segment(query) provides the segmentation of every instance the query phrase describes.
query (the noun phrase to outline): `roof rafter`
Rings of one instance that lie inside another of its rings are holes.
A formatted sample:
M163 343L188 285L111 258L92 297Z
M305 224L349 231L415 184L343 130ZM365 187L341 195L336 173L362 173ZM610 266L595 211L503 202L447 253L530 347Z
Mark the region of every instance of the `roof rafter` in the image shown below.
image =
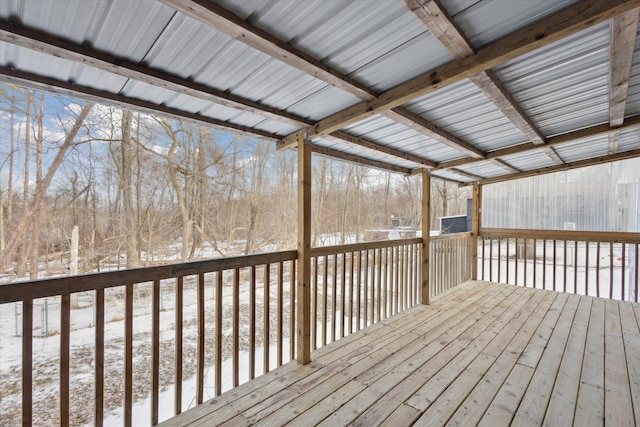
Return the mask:
M475 158L484 158L485 154L483 151L449 133L443 129L436 126L420 116L404 108L399 107L382 113L387 117L435 140L441 143L464 153Z
M174 75L120 58L99 51L14 24L5 20L0 20L0 41L2 41L64 59L81 63L109 72L152 85L160 87L236 109L253 113L297 126L303 125L311 121L263 104Z
M169 89L191 96L210 101L233 108L261 115L265 117L298 126L310 125L314 122L303 117L290 113L235 95L222 91L158 70L101 52L64 40L23 27L14 24L0 19L0 40L68 60L90 65L98 69L127 77L134 80ZM412 156L402 151L383 146L362 138L354 139L349 135L343 132L336 132L331 135L339 140L348 135L347 142L384 152L393 156L413 161L421 165L432 167L437 163L417 156ZM277 135L278 140L282 137Z
M535 145L529 142L492 151L486 154L486 160L497 159L507 156L517 154L536 151L546 148L551 148L566 143L601 135L605 135L623 130L640 126L640 114L635 116L627 117L624 122L619 128L611 129L608 123L593 126L575 131L569 132L548 138L544 147ZM485 160L469 157L438 163L435 170L443 170L452 168L467 164L479 162Z
M634 9L630 11L615 17L611 20L610 33L609 88L609 124L613 129L623 124L630 76L633 59L640 9ZM620 134L619 130L609 134L609 142L608 153L613 154L617 153Z
M484 185L507 181L517 179L535 176L572 169L581 168L618 161L640 157L640 149L591 158L573 162L568 162L562 165L556 165L538 169L531 170L519 173L504 175L480 180L480 184ZM471 185L473 182L469 182L462 184L464 186Z
M263 30L251 24L213 2L201 0L160 0L165 4L183 14L201 22L242 42L301 71L351 94L364 101L370 101L376 99L378 94L364 85L325 64ZM444 144L473 156L483 157L482 152L469 145L423 118L402 107L399 107L384 115L395 121ZM279 149L291 148L280 145ZM308 122L300 126L309 126Z
M457 59L461 59L475 55L476 51L445 9L441 6L438 0L403 0L405 4L420 20L426 27L450 52ZM512 97L494 73L490 70L485 70L469 78L534 144L544 144L544 137Z
M421 21L434 36L445 46L456 59L462 59L477 54L475 49L447 12L440 4L438 0L403 0L405 4ZM531 142L537 145L544 145L545 138L513 98L492 70L485 70L469 78L505 116L528 137ZM557 164L563 163L559 155L550 148L546 148L546 153Z
M638 21L640 9L633 9L633 10L615 17L611 21L611 30L609 72L610 72L609 89L609 121L611 127L617 127L623 124L628 89L632 63L638 26Z
M112 93L68 82L17 70L0 65L0 79L8 83L24 86L33 87L39 90L59 93L72 96L78 96L101 104L106 100L119 108L129 108L146 113L159 114L168 117L179 117L203 125L220 127L234 131L238 131L263 138L270 139L276 142L280 140L280 135L224 121L171 107ZM375 168L406 174L410 174L412 169L399 166L350 154L330 148L313 145L311 150L319 154L337 158L345 161L354 162Z
M490 161L495 164L513 173L519 173L523 171L517 168L505 161L501 159L491 159Z
M475 181L479 181L485 179L484 177L474 174L468 172L460 169L454 168L453 167L450 171L457 174L471 179Z
M322 119L310 127L291 134L284 138L284 147L292 146L298 137L305 135L309 138L327 134L386 110L392 109L409 101L497 66L507 61L571 35L639 6L640 0L612 0L605 2L598 0L584 0L536 23L499 39L478 50L476 55L448 63L397 86L381 94L375 100L362 102Z
M360 83L337 71L263 30L250 24L234 14L213 2L206 0L161 0L162 3L183 14L199 21L252 47L284 62L308 74L326 82L364 100L371 100L376 98L376 93Z

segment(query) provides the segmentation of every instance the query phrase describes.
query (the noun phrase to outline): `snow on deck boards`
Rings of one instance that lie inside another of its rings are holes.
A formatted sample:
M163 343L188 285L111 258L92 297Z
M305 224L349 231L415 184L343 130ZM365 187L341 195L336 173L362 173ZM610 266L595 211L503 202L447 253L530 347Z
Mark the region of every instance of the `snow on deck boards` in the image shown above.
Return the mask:
M640 332L636 315L640 314L640 304L558 293L551 291L476 281L466 283L445 294L429 306L418 306L312 352L312 362L304 366L291 362L161 424L165 426L259 425L396 425L477 425L500 426L512 423L528 425L572 425L574 420L580 425L629 425L640 424Z

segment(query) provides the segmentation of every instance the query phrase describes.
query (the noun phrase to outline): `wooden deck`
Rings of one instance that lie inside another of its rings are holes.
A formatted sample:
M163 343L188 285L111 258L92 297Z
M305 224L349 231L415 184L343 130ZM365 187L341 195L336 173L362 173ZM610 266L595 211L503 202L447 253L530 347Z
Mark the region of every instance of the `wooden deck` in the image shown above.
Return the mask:
M484 282L468 282L441 297L430 306L419 306L313 352L312 363L302 366L292 362L167 421L162 425L297 425L304 426L379 425L482 425L491 426L518 425L587 426L604 424L613 426L640 425L640 305L636 304Z

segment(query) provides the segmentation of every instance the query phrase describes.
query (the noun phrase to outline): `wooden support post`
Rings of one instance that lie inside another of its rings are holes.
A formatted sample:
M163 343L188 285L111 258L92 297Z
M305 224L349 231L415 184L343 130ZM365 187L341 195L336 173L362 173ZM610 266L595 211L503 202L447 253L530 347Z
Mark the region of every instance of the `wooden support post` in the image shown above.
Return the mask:
M471 250L472 258L471 256L472 268L472 280L478 280L478 241L481 224L481 204L482 196L481 187L478 182L473 182L473 206L472 229Z
M430 174L426 169L422 169L422 237L423 247L421 263L422 273L422 279L421 300L422 304L430 304L430 280L429 276L430 270L430 236L431 214L430 210L431 186Z
M297 347L296 358L299 363L306 364L310 362L311 336L311 288L310 284L311 262L311 143L301 138L298 142L298 258L297 281Z

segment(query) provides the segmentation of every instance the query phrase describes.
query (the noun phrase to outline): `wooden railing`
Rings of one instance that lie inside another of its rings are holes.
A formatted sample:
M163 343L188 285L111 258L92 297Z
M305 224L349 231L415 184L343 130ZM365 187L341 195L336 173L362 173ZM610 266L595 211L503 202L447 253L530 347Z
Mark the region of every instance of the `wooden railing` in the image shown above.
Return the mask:
M339 246L312 248L312 282L311 335L312 349L318 348L415 305L420 302L420 266L422 243L421 238L372 242Z
M159 421L161 390L173 386L173 404L163 404L164 417L180 413L192 397L183 396L183 383L187 378L187 369L195 378L195 405L223 391L257 375L257 365L264 372L294 358L295 317L295 267L296 251L282 252L109 272L4 285L0 287L0 304L22 303L22 425L31 425L33 417L33 380L42 381L33 373L33 306L36 299L52 297L59 299L59 340L59 425L65 425L91 422L102 426L105 412L116 408L105 406L105 390L122 395L124 425L132 425L133 402L145 398L134 391L150 389L150 423L156 425ZM93 331L95 351L92 359L84 363L95 366L92 399L70 403L70 366L74 364L71 355L72 317L72 301L88 293L93 295ZM120 341L105 341L105 322L112 330L119 320L122 325ZM92 419L83 419L78 412L86 413L91 401L95 402ZM123 347L115 359L111 347L116 345ZM150 387L142 387L137 383L147 376ZM240 371L240 358L246 359L241 363L248 367L248 374ZM185 305L186 293L196 304ZM111 351L105 355L105 343ZM205 382L212 391L205 392ZM142 328L150 323L150 331ZM140 362L143 369L135 369ZM273 346L275 357L270 354Z
M53 423L63 425L92 423L99 426L117 410L121 411L119 423L129 426L147 417L151 425L179 413L192 404L198 404L295 358L296 316L296 251L281 252L108 272L11 284L0 286L0 305L14 305L22 318L21 338L14 338L22 349L22 409L14 417L2 418L12 424L31 425L34 415L44 411L53 414ZM406 239L312 249L312 347L317 348L419 303L421 283L420 276L422 239ZM40 355L34 351L34 305L48 300L49 320L55 320L48 329L59 334L59 367L47 366L45 372L34 371L34 362ZM34 389L46 384L49 388L57 382L60 399L34 399ZM77 374L93 379L76 385ZM141 400L147 402L150 409L138 413ZM96 402L89 413L89 402ZM70 398L78 394L85 399Z
M454 287L471 279L472 270L471 267L471 248L472 240L471 233L456 233L430 237L430 289L431 297L434 297Z
M630 233L535 230L491 229L481 229L478 253L479 265L479 279L579 294L623 300L638 301L640 233Z

